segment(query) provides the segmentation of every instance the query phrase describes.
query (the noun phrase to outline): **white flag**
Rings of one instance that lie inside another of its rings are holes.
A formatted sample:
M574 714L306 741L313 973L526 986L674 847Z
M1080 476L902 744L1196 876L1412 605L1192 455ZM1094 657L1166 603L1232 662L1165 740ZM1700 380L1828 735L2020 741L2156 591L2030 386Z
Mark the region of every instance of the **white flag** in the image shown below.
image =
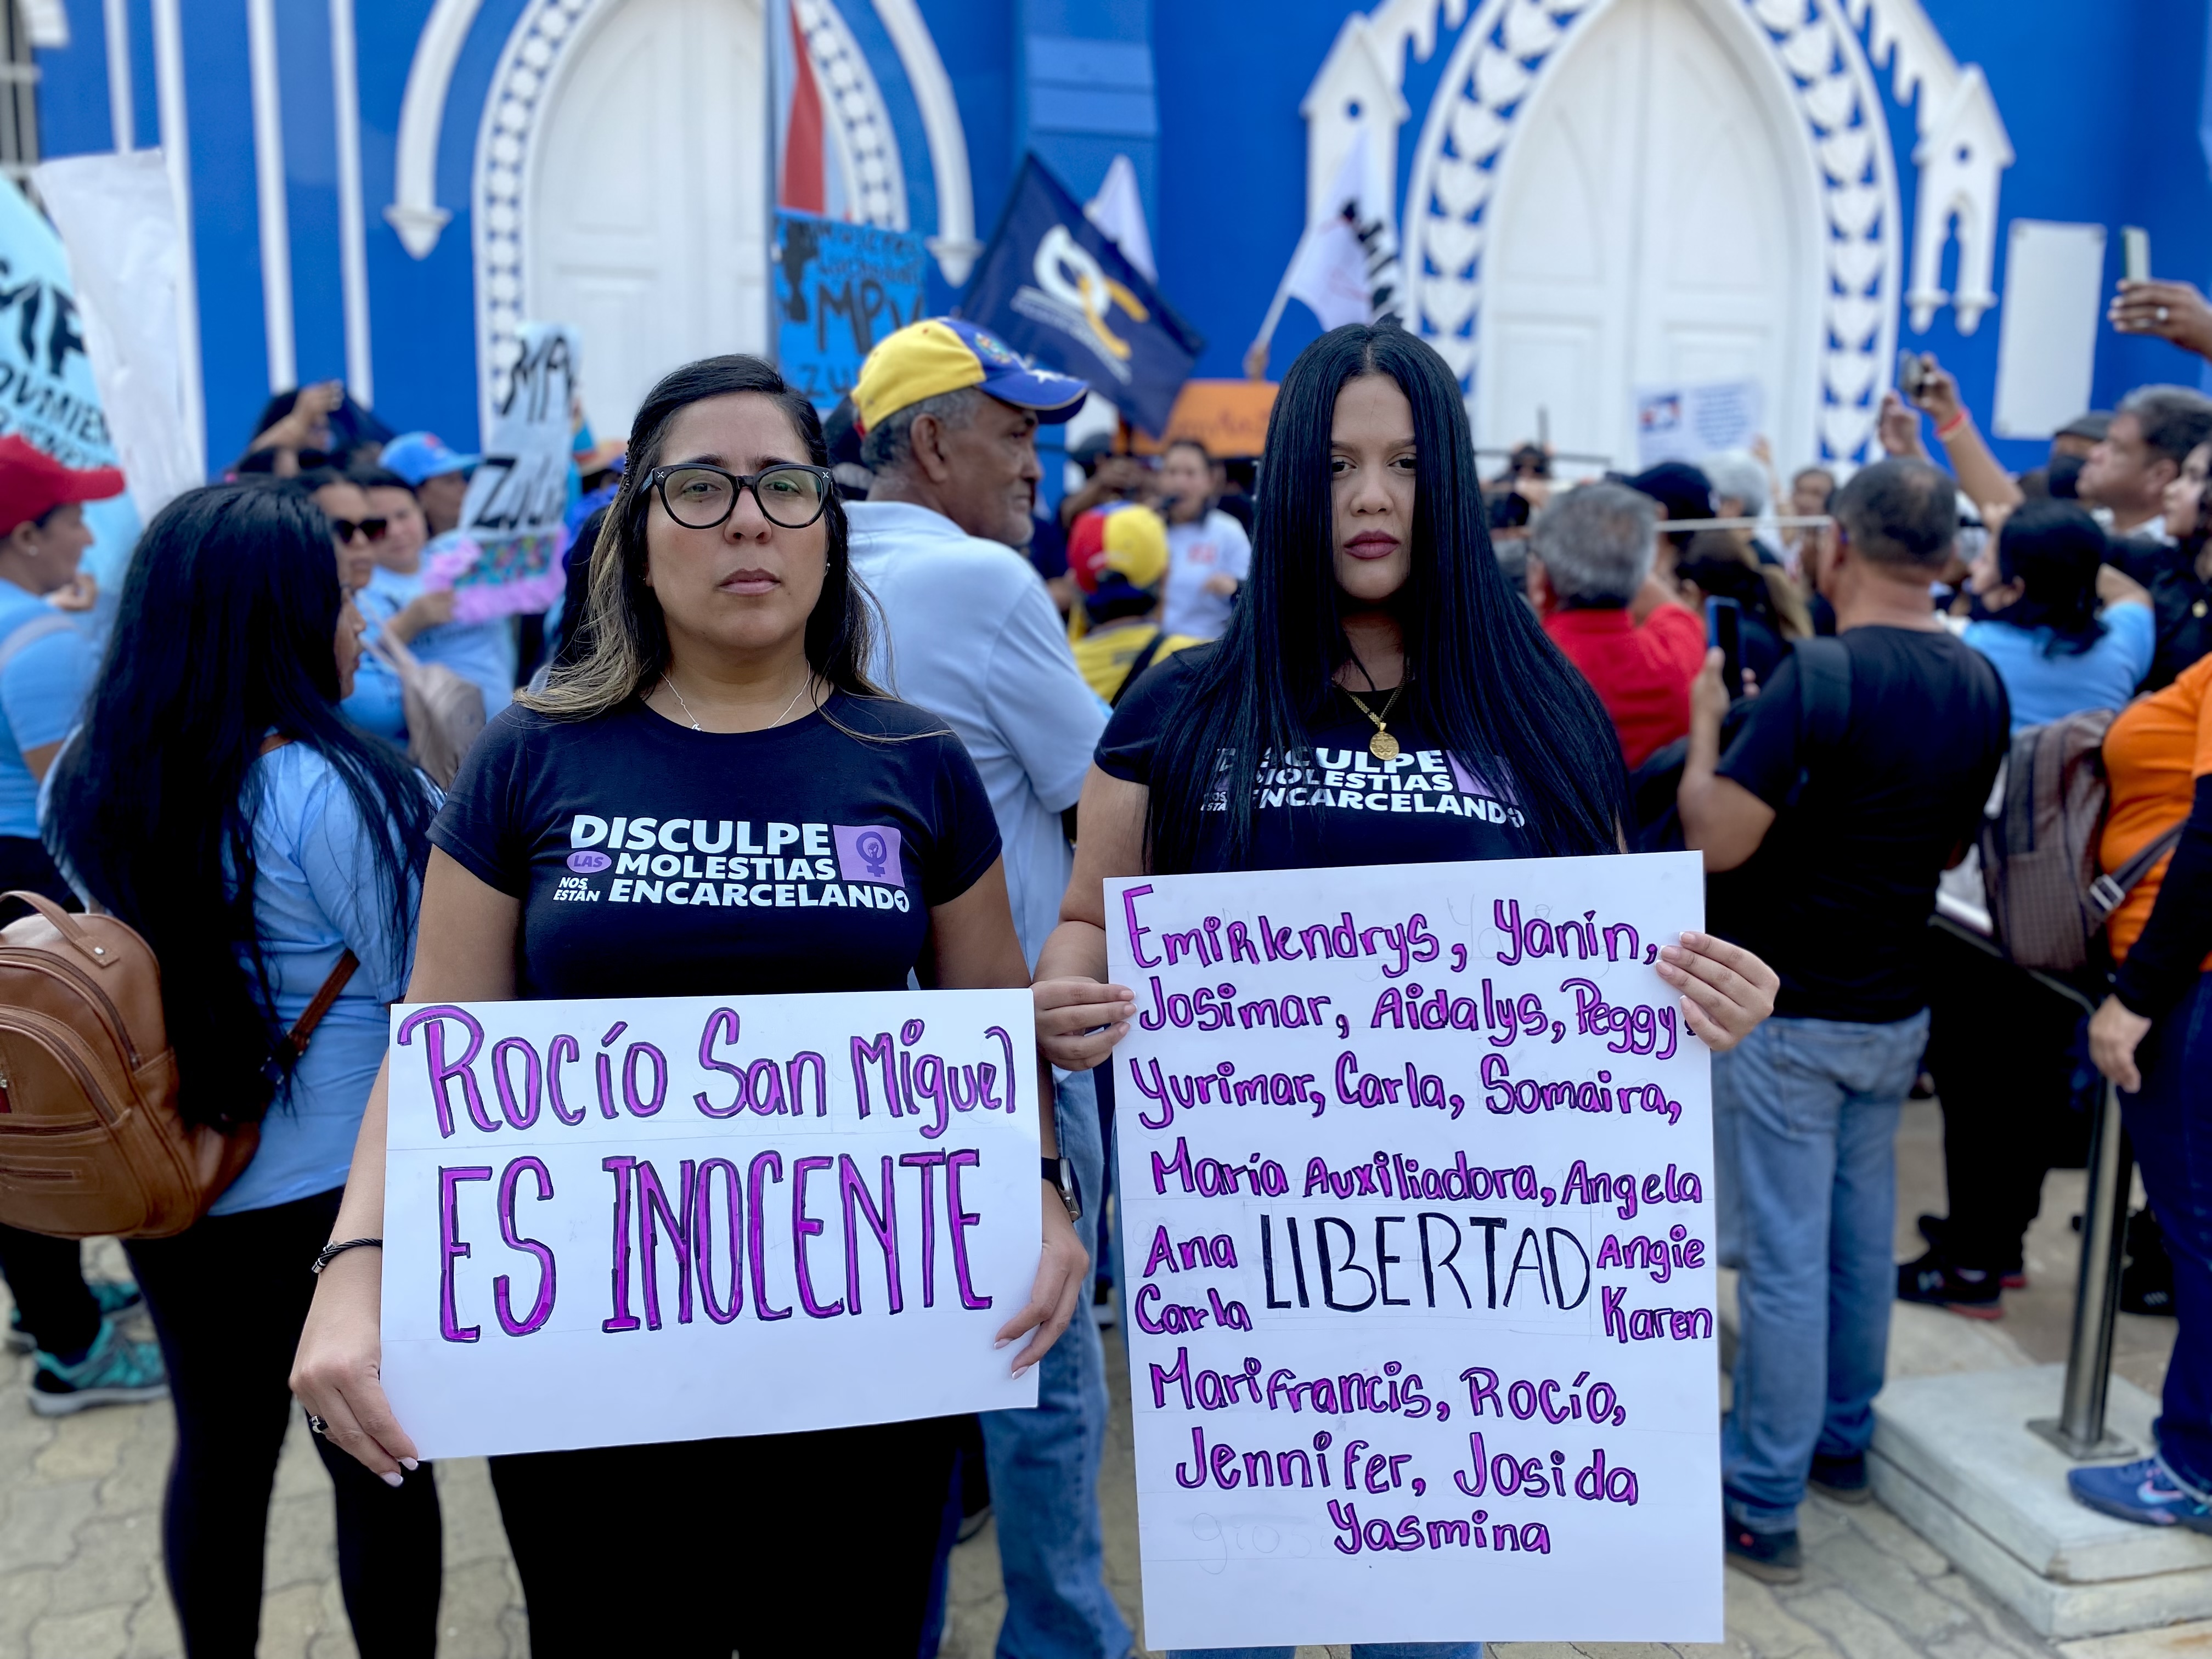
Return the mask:
M67 250L93 377L117 455L143 522L177 495L205 482L206 472L198 423L189 410L181 368L177 276L184 251L161 151L144 149L118 155L84 155L42 163L33 175L42 198Z
M1158 282L1155 261L1133 165L1127 155L1115 155L1097 195L1087 204L1085 211L1089 221L1115 244L1121 253L1147 280Z
M1322 210L1302 239L1285 284L1287 294L1306 303L1327 330L1357 322L1376 321L1396 313L1397 258L1388 200L1377 200L1370 175L1367 133L1362 129L1341 163Z

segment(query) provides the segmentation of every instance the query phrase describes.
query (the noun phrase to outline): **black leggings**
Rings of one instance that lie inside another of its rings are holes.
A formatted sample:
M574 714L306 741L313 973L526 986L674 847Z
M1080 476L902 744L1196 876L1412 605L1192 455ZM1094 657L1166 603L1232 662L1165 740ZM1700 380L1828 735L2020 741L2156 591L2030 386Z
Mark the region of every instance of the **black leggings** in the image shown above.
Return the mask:
M0 1276L6 1279L25 1330L47 1352L64 1359L77 1358L98 1339L101 1321L99 1307L82 1276L79 1242L54 1238L0 1224Z
M491 1473L528 1606L532 1659L599 1659L626 1653L680 1659L806 1659L830 1653L852 1659L912 1659L918 1650L961 1419L945 1418L830 1431L492 1458Z
M1954 1266L2002 1273L2021 1264L2024 1236L2039 1212L2045 1174L2053 1167L2077 1167L2083 1162L2088 1120L2071 1105L2072 1042L2082 1016L2078 1008L2009 963L1936 929L1930 941L1932 1025L1927 1060L1943 1110L1948 1212L1942 1252Z
M255 1652L259 1626L269 1508L278 1455L293 1408L288 1378L316 1282L309 1266L335 1224L342 1193L334 1191L279 1206L205 1218L174 1238L127 1242L125 1247L149 1308L168 1370L178 1437L163 1514L165 1566L188 1654L198 1659L228 1659ZM319 1437L315 1443L335 1486L340 1586L362 1659L428 1659L434 1652L441 1571L441 1520L436 1490L427 1464L395 1489Z

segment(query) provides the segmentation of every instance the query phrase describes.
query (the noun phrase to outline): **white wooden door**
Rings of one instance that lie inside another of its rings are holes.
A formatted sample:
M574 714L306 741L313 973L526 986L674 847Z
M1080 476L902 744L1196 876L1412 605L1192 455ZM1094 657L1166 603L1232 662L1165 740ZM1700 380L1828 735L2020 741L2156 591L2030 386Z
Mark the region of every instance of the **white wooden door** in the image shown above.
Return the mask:
M665 371L703 355L767 349L769 217L764 21L760 0L620 0L564 54L559 82L550 90L530 179L526 315L569 324L581 332L583 392L591 423L601 437L624 435L645 393Z
M1620 470L1635 470L1633 388L1752 378L1763 384L1766 429L1784 464L1812 454L1818 320L1817 198L1772 64L1700 0L1617 0L1571 42L1540 89L1506 159L1490 234L1474 406L1478 443L1505 446L1537 435L1541 410L1558 449L1606 455Z

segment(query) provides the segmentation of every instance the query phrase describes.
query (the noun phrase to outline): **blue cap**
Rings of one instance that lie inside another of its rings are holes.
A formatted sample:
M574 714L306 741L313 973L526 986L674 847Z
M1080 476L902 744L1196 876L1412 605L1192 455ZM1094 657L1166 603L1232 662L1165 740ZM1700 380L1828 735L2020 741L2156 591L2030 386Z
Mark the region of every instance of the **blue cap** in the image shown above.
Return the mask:
M415 430L393 438L381 448L380 465L405 479L416 487L434 477L471 470L480 461L480 455L457 453L434 434Z

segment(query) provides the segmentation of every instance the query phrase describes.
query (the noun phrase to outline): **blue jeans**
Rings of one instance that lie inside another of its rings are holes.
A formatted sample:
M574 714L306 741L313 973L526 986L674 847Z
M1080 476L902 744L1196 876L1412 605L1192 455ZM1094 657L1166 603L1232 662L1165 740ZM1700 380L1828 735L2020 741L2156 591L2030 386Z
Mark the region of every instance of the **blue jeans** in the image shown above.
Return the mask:
M2199 1490L2212 1486L2212 975L2206 975L2172 1010L2157 1018L2138 1049L2137 1060L2143 1086L2140 1093L2122 1096L2124 1120L2174 1269L2177 1337L2165 1380L2161 1414L2155 1426L2160 1452L2178 1476Z
M1483 1644L1478 1642L1460 1644L1407 1643L1352 1644L1350 1650L1352 1659L1482 1659ZM1219 1650L1170 1650L1166 1659L1293 1659L1296 1650L1290 1646L1273 1647L1262 1646Z
M1097 1492L1108 1412L1102 1342L1085 1295L1067 1330L1039 1366L1037 1408L980 1413L1007 1604L996 1650L999 1659L1126 1659L1133 1635L1103 1582L1103 1529ZM1103 1153L1092 1076L1078 1072L1058 1085L1056 1122L1061 1155L1072 1160L1087 1220L1103 1188Z
M1927 1011L1887 1024L1773 1017L1711 1066L1719 1212L1734 1216L1741 1253L1740 1331L1732 1407L1723 1425L1723 1505L1732 1519L1757 1532L1792 1530L1814 1457L1862 1455L1873 1437L1872 1402L1882 1382L1893 1292L1894 1137L1902 1103L1917 1073L1930 1023Z

